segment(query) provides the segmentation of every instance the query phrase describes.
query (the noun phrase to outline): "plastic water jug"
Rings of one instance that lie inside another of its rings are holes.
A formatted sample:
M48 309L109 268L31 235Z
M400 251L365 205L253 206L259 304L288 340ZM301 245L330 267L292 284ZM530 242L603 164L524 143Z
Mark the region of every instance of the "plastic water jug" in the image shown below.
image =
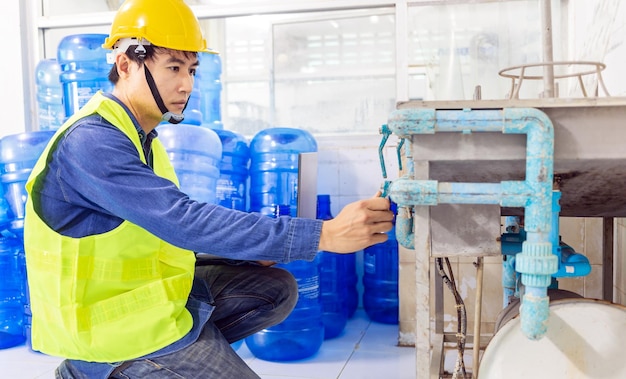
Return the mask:
M4 195L4 190L2 186L0 186L0 231L5 230L8 226L13 217L12 212L10 209L10 206Z
M101 46L108 35L104 34L76 34L66 36L60 41L57 52L57 59L61 68L60 81L63 88L65 111L65 116L70 117L79 109L98 91L110 92L114 86L107 78L112 65L107 63L106 55L108 51Z
M293 311L285 320L274 326L262 330L245 339L248 348L258 358L271 361L289 361L307 358L318 352L324 340L324 328L322 318L322 307L320 295L319 254L313 262L301 261L296 261L285 264L279 264L275 266L285 269L291 272L297 281L299 298ZM280 215L288 214L291 210L285 204L277 207Z
M299 153L317 152L317 144L313 136L309 132L300 129L279 127L266 129L259 132L254 136L250 144L251 163L250 168L250 211L257 212L267 215L271 215L276 205L289 205L291 209L291 216L297 216L298 173Z
M20 250L21 243L18 239L0 236L0 349L8 348L19 345L25 342L25 337L23 325L24 315L24 300L23 296L25 280L22 274L23 272L20 268L19 259L18 255Z
M23 294L24 302L23 309L23 313L24 317L23 322L24 335L26 340L26 344L29 350L36 352L32 347L32 313L30 305L29 287L28 286L25 256L25 252L24 248L23 243L18 254L19 264L22 271L22 277L24 281Z
M37 131L35 132L23 133L5 136L0 141L0 167L2 168L0 176L0 185L2 186L3 204L8 205L9 230L21 236L23 232L23 226L27 193L25 187L26 182L34 165L54 133L54 131Z
M223 129L221 110L221 98L222 84L221 80L222 66L221 58L218 54L204 53L200 53L199 58L200 64L196 74L196 80L200 92L201 102L200 111L202 115L202 125L215 129Z
M31 132L8 135L0 139L0 173L11 172L17 172L25 169L29 170L33 168L35 163L54 134L54 131L37 131Z
M346 264L348 268L346 274L346 278L345 278L347 289L348 295L346 301L346 306L348 315L348 319L353 317L359 304L358 282L357 265L356 256L358 252L353 253L355 254L347 254L345 258L347 262Z
M398 324L399 318L398 275L398 243L395 236L395 227L387 233L389 237L387 241L369 247L364 249L364 264L363 283L364 287L363 300L363 305L366 313L372 321L388 324ZM392 202L392 209L395 214L396 206Z
M339 281L342 283L338 284L345 289L346 293L345 298L342 300L347 311L347 316L349 320L355 313L359 303L358 282L358 277L356 264L356 256L357 252L350 254L332 255L337 262L335 263L322 264L322 270L329 266L331 267L338 265L341 275ZM317 218L326 220L333 217L330 208L330 195L318 195L318 201ZM325 255L322 255L322 260L324 263Z
M201 96L199 86L199 82L196 77L194 85L187 104L185 109L183 113L185 117L183 123L190 125L194 125L199 126L202 124L202 114L200 109L201 105Z
M348 270L348 254L338 254L324 251L320 251L320 288L323 313L324 335L324 339L330 339L339 336L343 331L346 325L348 318L347 297L348 299L348 284L346 281L346 273ZM330 195L317 195L317 219L328 220L333 218L330 208Z
M164 146L178 178L181 191L187 194L191 199L202 202L216 204L216 188L219 175L219 164L222 154L221 140L213 130L197 126L184 124L173 125L169 124L162 124L157 127L158 138Z
M247 191L248 168L249 158L250 157L249 148L246 138L240 134L228 130L220 129L213 129L222 142L222 157L220 163L220 176L217 182L216 194L218 203L224 207L243 211L247 211L246 203Z
M62 125L65 119L65 110L63 100L63 91L60 80L61 67L56 59L42 59L37 65L35 70L37 93L38 117L39 130L56 130Z

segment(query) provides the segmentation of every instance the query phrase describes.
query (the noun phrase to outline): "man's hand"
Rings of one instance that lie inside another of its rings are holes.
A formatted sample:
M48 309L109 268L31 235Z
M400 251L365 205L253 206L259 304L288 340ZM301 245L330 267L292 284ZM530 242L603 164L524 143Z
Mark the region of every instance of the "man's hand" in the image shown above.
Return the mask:
M344 207L336 217L330 220L324 221L319 244L319 250L340 253L351 253L375 244L383 242L388 238L386 232L392 229L393 213L389 210L390 206L389 200L380 197L380 192L374 197L369 199L357 201L349 204Z

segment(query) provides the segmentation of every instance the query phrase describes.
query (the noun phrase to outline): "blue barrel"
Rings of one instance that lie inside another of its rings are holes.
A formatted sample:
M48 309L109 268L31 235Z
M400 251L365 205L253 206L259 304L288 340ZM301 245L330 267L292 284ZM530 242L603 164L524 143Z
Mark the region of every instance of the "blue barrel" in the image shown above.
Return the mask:
M23 226L25 211L25 205L27 198L27 193L25 187L26 182L37 160L53 135L55 131L37 131L35 132L23 133L5 136L0 141L0 185L2 186L3 204L7 204L9 208L8 216L9 220L9 225L8 230L19 235L23 235Z
M16 346L24 343L26 338L24 331L24 299L23 295L24 291L25 279L22 275L23 271L20 267L19 255L21 243L19 239L0 236L0 349Z
M221 99L222 83L221 81L222 67L221 57L217 54L205 53L200 53L199 58L200 64L196 74L196 81L200 90L201 104L200 109L202 116L202 124L207 127L215 129L223 129L221 110Z
M113 85L107 78L112 65L107 63L106 55L108 50L101 47L108 35L104 34L78 34L66 36L60 41L57 52L57 59L61 68L60 81L63 88L65 111L65 116L70 117L88 101L99 90L106 92L112 91Z
M310 357L318 352L324 340L324 330L320 289L319 254L313 262L301 261L296 261L285 264L274 265L292 273L298 283L298 300L295 307L289 316L279 324L262 330L245 339L247 347L258 358L270 361L292 361ZM280 205L274 209L279 209L279 215L289 215L290 207L286 205Z
M389 237L386 242L377 244L364 249L364 262L363 283L364 287L363 300L363 305L366 313L372 321L388 324L398 324L399 318L398 273L399 262L398 253L398 243L395 236L395 227L388 233ZM395 204L392 203L392 209L395 213Z
M348 270L349 259L349 254L338 254L324 251L320 251L320 287L323 312L324 336L325 339L331 339L340 335L343 331L347 323L348 317L348 312L347 301L349 294L346 274ZM321 194L317 196L317 219L328 220L333 218L330 208L330 195Z
M157 127L158 138L164 146L178 178L181 191L187 194L191 199L202 202L216 204L216 189L219 176L219 164L222 154L221 140L213 130L197 126L184 124L173 125L169 124L162 124Z
M216 196L219 204L225 207L242 211L247 211L246 203L247 191L248 168L249 158L250 157L249 148L246 138L242 135L228 130L220 129L213 129L222 142L222 157L220 163L220 176L217 182Z
M62 125L65 119L65 110L63 100L63 91L60 80L61 67L56 59L44 59L38 62L35 70L37 95L38 119L39 130L56 130Z
M291 216L297 216L298 170L298 162L300 153L317 152L317 144L313 136L308 131L292 128L277 127L263 130L257 133L253 138L250 144L251 161L250 166L250 211L257 212L267 215L271 215L276 205L289 205L291 210Z

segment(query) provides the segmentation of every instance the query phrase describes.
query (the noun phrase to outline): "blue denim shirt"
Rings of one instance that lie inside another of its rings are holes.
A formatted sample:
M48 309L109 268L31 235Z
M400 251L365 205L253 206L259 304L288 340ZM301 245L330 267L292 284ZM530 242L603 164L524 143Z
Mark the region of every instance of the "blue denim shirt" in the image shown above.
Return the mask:
M133 143L117 128L97 114L79 120L60 137L52 153L42 178L33 189L33 194L41 200L37 202L45 222L62 235L78 238L110 231L126 220L142 227L165 241L185 249L237 260L264 260L285 263L295 260L313 260L317 253L322 221L309 219L283 217L275 219L256 213L246 213L192 200L170 181L155 174L149 164L143 164ZM210 315L212 307L204 302L190 299L187 306L194 318L194 328L183 339L151 355L162 355L182 348L195 341ZM130 111L113 95L105 95L122 105L133 121L144 147L145 159L151 163L151 141L159 135L155 130L146 135ZM106 377L114 366L108 364L78 363L89 378Z

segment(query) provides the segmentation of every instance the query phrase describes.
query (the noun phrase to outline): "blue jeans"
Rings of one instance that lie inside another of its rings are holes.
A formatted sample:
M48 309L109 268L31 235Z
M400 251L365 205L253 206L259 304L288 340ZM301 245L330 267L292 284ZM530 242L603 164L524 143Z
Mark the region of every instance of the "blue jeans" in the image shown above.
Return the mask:
M258 375L253 372L231 347L230 343L237 341L282 321L288 316L296 304L298 291L296 281L288 271L277 268L248 265L209 264L197 267L193 290L190 297L212 303L215 307L199 336L194 342L183 348L164 355L152 354L135 360L110 364L97 364L79 361L65 360L56 370L56 379L78 379L113 378L117 379L170 378L198 378L209 379L216 378L259 379Z

